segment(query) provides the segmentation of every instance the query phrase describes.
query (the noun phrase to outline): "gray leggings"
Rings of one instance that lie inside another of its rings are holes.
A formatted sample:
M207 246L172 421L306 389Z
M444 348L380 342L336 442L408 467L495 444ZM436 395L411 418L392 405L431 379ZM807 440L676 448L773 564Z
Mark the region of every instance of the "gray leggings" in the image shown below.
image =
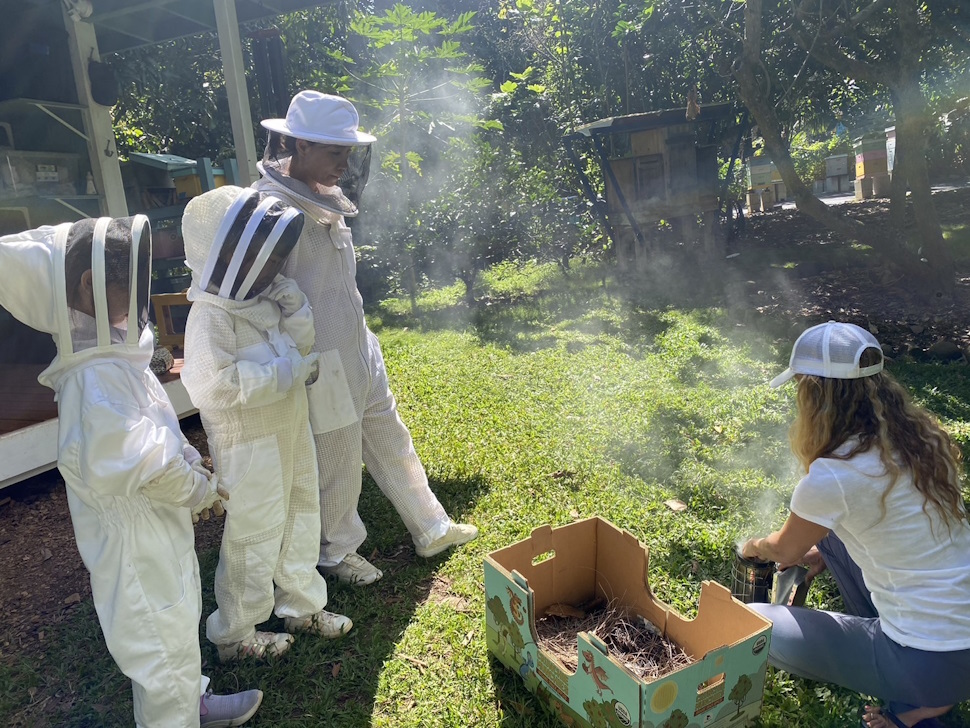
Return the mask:
M834 683L860 693L878 697L894 712L903 712L918 707L940 707L970 699L970 649L948 652L933 652L901 646L883 634L880 620L862 579L861 571L848 555L842 542L832 533L817 544L839 588L848 614L779 605L750 604L753 609L773 622L768 660L771 665L792 674L818 681Z

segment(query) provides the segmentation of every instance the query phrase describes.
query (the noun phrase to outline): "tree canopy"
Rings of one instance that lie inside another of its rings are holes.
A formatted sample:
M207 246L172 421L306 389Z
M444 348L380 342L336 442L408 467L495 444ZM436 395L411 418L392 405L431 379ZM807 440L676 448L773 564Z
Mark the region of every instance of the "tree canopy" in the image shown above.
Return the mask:
M761 149L775 162L799 208L847 237L875 245L866 229L819 202L810 186L826 152L848 149L851 137L896 125L897 165L891 204L897 238L879 242L888 263L922 275L935 289L946 290L950 268L930 196L929 179L947 164L969 171L970 19L961 4L938 0L701 0L688 4L673 0L632 3L621 0L503 0L497 3L445 0L378 6L348 1L278 17L275 25L244 29L251 96L260 100L269 93L258 70L259 40L275 32L283 49L287 94L308 87L346 95L359 106L365 127L381 137L361 224L387 254L388 278L404 274L410 290L421 277L439 275L445 260L463 261L452 273L473 285L467 266L514 255L561 255L565 246L534 241L564 236L562 219L574 219L583 188L561 145L561 137L580 125L607 117L686 106L689 95L701 103L734 102L748 111L756 128L742 150L747 156ZM213 37L201 36L128 52L117 66L124 91L115 113L121 151L158 151L219 158L230 155L231 135L217 46ZM512 211L521 225L526 207L544 212L510 236ZM584 160L596 183L595 160ZM915 204L907 206L907 187Z

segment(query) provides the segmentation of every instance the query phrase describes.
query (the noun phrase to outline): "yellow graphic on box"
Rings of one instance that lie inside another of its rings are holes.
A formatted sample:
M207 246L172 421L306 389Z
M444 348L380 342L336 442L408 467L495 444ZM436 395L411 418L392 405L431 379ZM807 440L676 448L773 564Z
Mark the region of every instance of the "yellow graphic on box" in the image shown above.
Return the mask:
M699 692L695 706L695 710L694 715L696 716L709 711L724 700L725 686L725 682L722 676L721 680L708 688Z
M568 702L568 678L552 661L541 649L538 653L538 665L536 669L537 674L546 681L547 684Z
M656 688L650 703L651 710L655 713L664 713L672 706L678 695L678 687L676 681L667 681Z

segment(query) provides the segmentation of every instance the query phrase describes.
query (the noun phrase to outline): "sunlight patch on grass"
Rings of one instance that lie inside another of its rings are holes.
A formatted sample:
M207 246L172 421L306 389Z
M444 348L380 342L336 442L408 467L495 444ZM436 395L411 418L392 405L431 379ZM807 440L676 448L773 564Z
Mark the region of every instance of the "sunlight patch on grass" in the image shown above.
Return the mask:
M519 263L514 261L505 261L481 273L480 282L483 290L497 296L513 294L520 295L530 295L549 286L552 281L558 280L561 276L560 268L554 263L539 263L535 261L528 261Z

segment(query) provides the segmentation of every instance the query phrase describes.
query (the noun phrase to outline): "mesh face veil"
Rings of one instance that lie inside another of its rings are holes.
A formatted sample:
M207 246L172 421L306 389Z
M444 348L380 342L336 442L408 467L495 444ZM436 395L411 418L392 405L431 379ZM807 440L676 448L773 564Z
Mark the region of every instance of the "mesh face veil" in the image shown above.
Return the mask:
M373 146L355 146L348 159L347 168L338 181L338 185L343 191L346 196L355 206L359 206L361 197L369 177Z
M120 344L137 347L148 322L151 262L151 235L148 217L137 215L131 218L83 220L71 226L65 235L55 235L54 245L61 250L54 258L56 267L64 266L55 278L64 282L63 294L74 353L88 348Z
M237 301L249 300L265 290L282 269L286 259L298 241L303 225L303 213L270 195L263 195L252 189L243 189L232 202L219 223L198 285L208 293Z
M358 213L357 203L369 175L371 152L369 146L355 146L348 160L348 168L340 178L337 185L326 187L319 185L310 186L302 181L289 176L289 166L293 153L280 135L271 132L264 150L263 159L256 165L260 173L285 188L287 192L303 203L348 217L355 217Z

